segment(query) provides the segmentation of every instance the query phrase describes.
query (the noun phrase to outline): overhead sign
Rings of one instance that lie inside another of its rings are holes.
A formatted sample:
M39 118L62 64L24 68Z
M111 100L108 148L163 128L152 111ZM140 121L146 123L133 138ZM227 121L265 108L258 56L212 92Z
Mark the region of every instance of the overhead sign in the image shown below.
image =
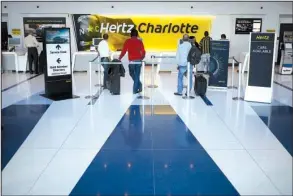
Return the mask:
M260 18L238 18L236 19L235 30L235 34L250 34L252 32L261 32L262 24L262 19Z
M61 28L66 26L66 18L64 17L25 17L23 18L24 30L24 37L25 37L30 33L28 32L32 31L34 35L37 39L39 42L43 42L43 32L44 28Z
M228 75L228 70L229 50L229 41L211 41L211 47L210 45L211 50L211 54L209 70L210 74L209 81L209 85L215 87L227 87Z
M47 30L46 35L46 45L47 67L47 75L48 77L55 76L67 75L71 74L71 65L70 61L71 57L70 50L70 38L69 29L64 28L66 29L55 29Z
M11 33L12 31L12 35L17 36L21 35L21 29L12 29Z
M251 33L250 40L250 51L249 66L247 86L245 96L245 100L252 101L266 102L270 103L272 97L273 77L274 69L275 47L276 37L274 33Z
M106 33L110 36L108 40L111 50L116 51L122 49L125 41L130 37L130 33L133 28L137 29L146 49L154 51L158 50L162 51L176 51L178 39L182 38L183 34L188 34L196 37L198 41L203 37L205 31L210 31L213 17L209 16L150 16L132 16L128 17L122 16L107 16L83 14L72 15L75 26L77 45L79 51L89 50L93 38L102 38L102 35Z

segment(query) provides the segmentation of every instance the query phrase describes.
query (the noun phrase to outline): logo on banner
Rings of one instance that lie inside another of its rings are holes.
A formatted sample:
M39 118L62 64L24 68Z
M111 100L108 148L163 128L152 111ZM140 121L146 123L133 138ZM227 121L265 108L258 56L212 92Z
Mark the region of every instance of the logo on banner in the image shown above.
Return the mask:
M132 16L128 17L124 16L115 16L89 15L74 15L75 29L77 33L76 36L76 41L78 46L78 50L81 51L90 50L93 38L102 38L104 33L108 33L109 37L108 41L110 49L114 51L122 49L125 41L128 39L132 29L137 29L140 37L143 41L146 50L153 50L176 51L178 40L182 38L183 34L187 33L191 36L195 36L198 41L204 36L204 31L210 31L213 17L209 16L170 16L166 17L156 16Z
M269 36L265 36L259 35L255 38L258 40L269 40L270 37Z

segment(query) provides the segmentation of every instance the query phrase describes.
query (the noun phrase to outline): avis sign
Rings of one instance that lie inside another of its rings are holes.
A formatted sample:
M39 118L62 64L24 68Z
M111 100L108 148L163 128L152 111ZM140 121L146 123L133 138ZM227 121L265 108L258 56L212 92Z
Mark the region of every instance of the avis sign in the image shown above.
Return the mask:
M70 75L71 74L70 59L70 50L69 33L68 35L58 31L59 32L52 33L47 35L46 45L47 65L47 75L48 77L55 76Z

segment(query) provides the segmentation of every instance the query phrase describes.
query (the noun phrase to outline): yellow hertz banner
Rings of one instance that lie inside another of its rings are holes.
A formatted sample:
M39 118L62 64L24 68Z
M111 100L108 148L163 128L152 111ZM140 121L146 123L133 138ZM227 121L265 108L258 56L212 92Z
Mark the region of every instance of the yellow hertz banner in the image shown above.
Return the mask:
M102 38L102 35L106 33L109 35L109 43L112 51L121 50L126 39L130 38L130 33L131 29L135 28L139 31L139 36L143 41L146 50L153 51L175 51L177 47L178 41L185 33L191 36L195 36L198 43L203 36L205 31L210 31L213 18L212 16L162 16L132 16L128 17L122 16L112 16L90 15L73 15L76 31L76 37L79 50L88 50L91 44L93 38Z

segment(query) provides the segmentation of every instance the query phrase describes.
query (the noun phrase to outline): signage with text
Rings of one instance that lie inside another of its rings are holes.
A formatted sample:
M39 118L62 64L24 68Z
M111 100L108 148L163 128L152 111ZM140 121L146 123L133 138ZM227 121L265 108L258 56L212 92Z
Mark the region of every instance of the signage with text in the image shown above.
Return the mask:
M262 19L260 18L238 18L236 19L235 30L235 34L250 34L252 32L261 32L262 24Z
M186 33L191 36L195 36L198 41L204 36L204 31L210 31L213 17L207 16L168 16L164 17L160 16L119 16L109 16L82 14L73 15L73 17L75 28L77 44L79 51L89 50L93 38L102 38L102 35L106 33L110 35L108 40L111 50L115 51L117 50L121 50L125 41L130 37L130 33L133 28L137 29L139 33L139 37L143 39L144 45L147 50L176 51L178 40Z
M271 87L272 74L273 64L274 64L273 60L274 54L275 34L273 33L252 33L251 36L250 55L249 68L249 72L248 85L250 86L267 87Z
M72 78L71 65L70 34L70 28L44 28L44 38L43 47L45 56L47 63L45 70L44 68L45 78L44 76L45 82L45 96L51 99L56 100L61 100L73 97L72 92Z
M44 28L58 28L65 27L66 25L66 18L64 17L25 17L23 18L24 30L24 37L25 37L30 33L28 32L32 32L39 42L43 42L43 34Z
M209 72L211 73L209 79L209 84L210 86L219 87L227 87L228 75L228 70L229 50L229 41L212 41L211 44L211 57L210 61Z
M70 60L71 56L70 51L70 37L69 30L67 29L50 29L52 30L47 30L46 35L46 45L47 67L47 76L51 77L52 76L68 75L71 74L71 64Z

